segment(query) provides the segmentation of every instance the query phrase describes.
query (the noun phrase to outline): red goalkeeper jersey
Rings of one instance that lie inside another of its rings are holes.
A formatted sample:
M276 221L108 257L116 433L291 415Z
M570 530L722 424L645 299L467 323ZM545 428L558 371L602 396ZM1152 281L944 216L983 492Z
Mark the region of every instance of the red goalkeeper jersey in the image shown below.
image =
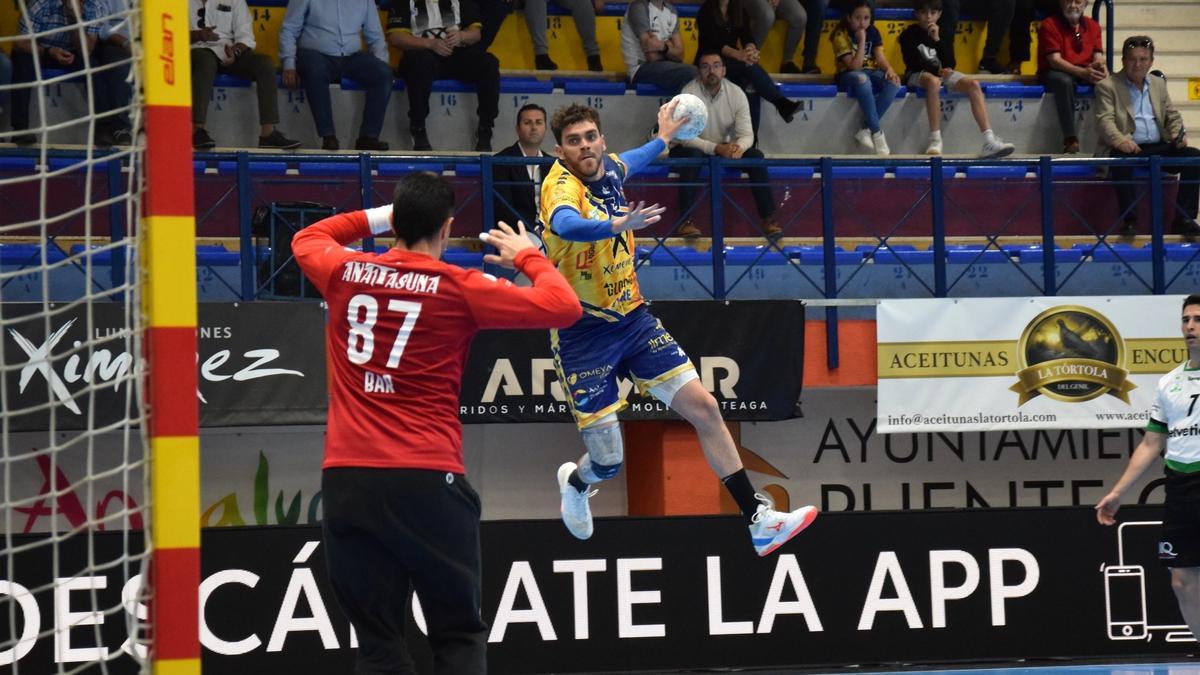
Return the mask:
M545 328L569 326L581 317L580 303L569 285L546 258L532 248L517 255L514 265L533 281L533 287L522 288L474 270L458 268L422 254L395 248L382 254L366 253L343 247L370 234L390 233L390 205L374 209L336 215L303 229L293 239L292 248L299 265L329 303L326 336L330 399L323 467L419 468L464 473L459 405L462 372L472 338L478 330L492 328Z

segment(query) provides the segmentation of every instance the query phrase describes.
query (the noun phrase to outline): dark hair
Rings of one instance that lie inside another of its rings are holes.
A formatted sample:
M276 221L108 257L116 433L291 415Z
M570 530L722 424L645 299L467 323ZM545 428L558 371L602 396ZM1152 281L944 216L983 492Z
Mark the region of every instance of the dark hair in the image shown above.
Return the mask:
M544 119L548 119L548 115L546 109L535 103L527 103L521 107L518 111L516 118L519 124L522 114L531 111L540 111L542 114Z
M913 5L913 11L919 11L923 10L930 11L942 11L943 8L941 0L914 0Z
M1200 305L1200 294L1192 294L1187 296L1183 302L1182 310L1186 308L1191 305Z
M589 121L594 123L600 132L601 126L599 112L594 108L575 103L557 110L553 116L551 127L557 143L561 144L563 131L568 127L575 124Z
M1149 48L1150 55L1153 59L1155 49L1153 41L1149 36L1141 35L1127 37L1124 41L1122 51L1122 57L1127 56L1132 49L1137 48Z
M864 7L868 8L873 23L875 6L872 0L843 0L838 3L838 9L843 10L843 16L839 25L845 29L849 29L849 18L852 13L859 8Z
M446 220L453 215L455 202L454 191L451 185L439 175L428 171L406 174L396 184L393 200L393 228L397 237L410 247L420 241L433 238Z
M701 59L706 56L715 55L721 58L723 64L723 57L720 49L716 47L706 46L706 47L698 51L695 57L695 64L698 66Z

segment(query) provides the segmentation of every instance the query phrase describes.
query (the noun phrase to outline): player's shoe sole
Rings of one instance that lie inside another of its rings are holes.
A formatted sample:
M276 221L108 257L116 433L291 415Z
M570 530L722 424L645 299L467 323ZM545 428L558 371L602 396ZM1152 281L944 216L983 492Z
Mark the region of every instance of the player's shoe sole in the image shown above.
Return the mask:
M802 517L787 530L782 531L768 538L762 537L751 537L757 553L760 557L767 556L811 525L819 514L819 509L814 506L806 506L801 509Z

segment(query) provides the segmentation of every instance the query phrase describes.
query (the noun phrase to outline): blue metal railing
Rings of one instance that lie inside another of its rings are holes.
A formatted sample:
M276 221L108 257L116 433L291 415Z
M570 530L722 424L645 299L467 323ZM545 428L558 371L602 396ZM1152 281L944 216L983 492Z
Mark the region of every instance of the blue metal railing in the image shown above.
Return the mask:
M715 156L709 158L668 160L662 163L672 168L707 167L708 176L691 185L707 189L712 225L711 286L704 289L714 299L726 299L731 286L726 276L724 207L728 198L726 168L773 167L810 167L821 174L817 177L821 208L822 276L813 284L825 300L838 300L846 284L838 285L836 239L849 233L839 231L836 218L840 209L835 188L846 179L838 177L838 167L917 167L929 172L928 184L917 183L922 192L916 203L928 200L930 211L929 233L933 267L933 287L926 287L932 297L946 297L956 283L948 277L946 214L947 191L943 168L996 167L1022 167L1021 175L1036 167L1043 270L1039 291L1046 295L1057 295L1060 284L1055 249L1056 168L1066 166L1133 166L1148 173L1136 182L1149 185L1151 277L1143 282L1148 292L1159 294L1167 292L1163 177L1165 167L1200 165L1198 158L1052 158L989 160L936 158L922 159L833 158L748 160L724 160ZM241 299L252 300L257 296L255 247L251 224L256 176L252 169L258 162L286 162L292 165L318 162L353 165L354 171L340 172L339 179L356 187L355 206L364 208L379 202L375 189L386 166L441 168L445 165L479 166L482 222L494 222L493 201L496 186L492 169L498 165L526 165L529 160L487 155L472 157L370 155L366 154L309 155L239 152L235 153L198 153L195 158L209 166L232 160L237 166L231 190L236 193L239 235L241 242ZM826 307L831 366L836 364L837 307ZM121 162L109 161L105 173L111 195L123 190ZM109 208L113 239L125 238L123 206L118 203ZM1113 225L1095 228L1071 211L1096 236L1097 248L1114 250L1109 241ZM877 250L887 245L895 227L878 226L867 232L879 242ZM682 182L669 178L639 181L635 175L629 185L679 186ZM788 256L779 244L772 244L748 265L757 265L764 255ZM661 248L675 258L675 253L664 247L669 233L644 240L655 242L649 254ZM988 248L999 248L1000 233L984 232ZM302 177L274 175L265 180L284 182L302 181ZM76 151L54 151L54 157L84 156ZM124 265L113 265L113 275L123 274ZM804 276L800 266L789 258L788 263ZM694 279L699 280L687 265L683 266ZM745 187L748 183L739 179L735 185Z

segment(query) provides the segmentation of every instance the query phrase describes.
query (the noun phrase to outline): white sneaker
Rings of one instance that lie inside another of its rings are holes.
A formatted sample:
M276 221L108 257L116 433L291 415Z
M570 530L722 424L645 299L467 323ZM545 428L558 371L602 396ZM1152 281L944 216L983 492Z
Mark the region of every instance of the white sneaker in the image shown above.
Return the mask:
M596 490L579 491L569 483L569 476L578 468L574 462L567 462L560 466L557 473L557 478L560 489L561 499L561 504L560 508L563 521L570 533L578 539L585 540L591 537L593 533L593 521L590 509L589 500L590 496L596 494Z
M805 506L788 513L784 513L774 510L772 502L761 494L755 494L760 503L749 528L755 550L760 557L768 555L813 523L820 511L814 506Z
M998 137L994 137L993 141L985 141L979 154L979 158L998 158L1005 157L1013 153L1015 146Z
M886 156L890 155L890 148L888 147L884 133L882 131L871 134L871 137L873 148L876 154L880 156Z
M935 137L931 136L929 143L925 151L925 155L941 155L943 152L943 142L940 136Z
M854 134L854 138L857 143L869 151L874 151L875 147L872 140L872 136L870 130L866 128L862 128Z

